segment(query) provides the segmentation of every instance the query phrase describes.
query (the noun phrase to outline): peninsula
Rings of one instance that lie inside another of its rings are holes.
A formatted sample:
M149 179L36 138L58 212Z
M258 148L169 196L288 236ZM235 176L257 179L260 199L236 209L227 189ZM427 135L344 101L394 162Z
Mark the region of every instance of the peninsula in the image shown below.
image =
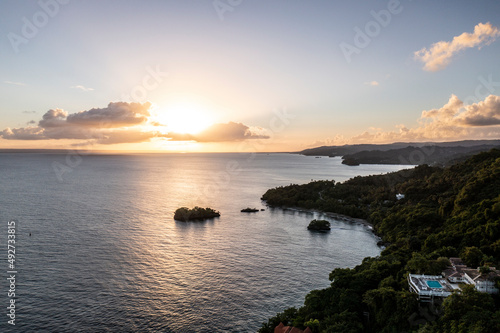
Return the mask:
M268 190L263 197L269 205L285 207L299 207L365 218L388 245L377 258L364 258L361 264L353 268L336 268L329 274L330 288L312 291L306 296L303 307L287 309L265 322L258 332L271 333L281 323L303 329L311 322L317 320L317 332L483 332L500 332L500 298L496 290L500 289L500 278L490 278L500 264L500 150L493 149L446 168L424 165L388 174L353 178L342 183L319 181L303 185L291 185ZM459 273L463 275L458 277L464 281L472 276L468 286L429 301L414 281L418 276L428 284L426 291L440 286L433 279L441 283L447 274L456 280ZM457 257L464 261L462 266L452 266Z

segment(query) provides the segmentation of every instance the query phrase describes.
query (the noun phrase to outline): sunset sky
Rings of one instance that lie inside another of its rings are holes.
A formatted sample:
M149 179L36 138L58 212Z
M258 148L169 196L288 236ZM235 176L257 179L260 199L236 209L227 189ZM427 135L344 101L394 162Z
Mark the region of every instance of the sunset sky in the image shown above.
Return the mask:
M500 1L424 0L420 1L242 0L152 1L70 0L6 1L0 3L0 148L68 148L147 151L295 151L315 146L354 143L377 143L403 141L448 141L466 139L500 139Z

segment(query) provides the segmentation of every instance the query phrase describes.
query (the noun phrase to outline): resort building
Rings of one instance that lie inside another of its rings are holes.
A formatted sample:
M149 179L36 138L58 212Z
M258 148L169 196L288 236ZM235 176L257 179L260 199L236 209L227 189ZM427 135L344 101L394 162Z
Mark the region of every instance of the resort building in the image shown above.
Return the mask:
M455 283L467 283L464 277L464 269L465 269L469 268L464 264L460 258L449 258L450 264L451 262L451 267L447 268L446 270L442 272L443 277L447 278L450 282Z
M433 302L435 297L439 297L443 298L449 296L452 292L456 290L460 291L460 284L465 284L474 285L476 289L481 292L491 293L491 294L500 292L495 286L495 280L500 277L500 271L493 267L491 267L486 271L481 272L480 268L474 269L465 265L460 258L449 258L451 266L442 272L441 276L409 274L408 281L410 290L418 295L418 299L423 302Z
M459 289L458 284L451 284L441 276L412 274L408 274L408 280L409 286L411 291L418 294L418 299L423 302L434 302L434 298L437 297L443 298L451 295L453 291Z
M474 285L478 291L494 294L498 293L499 291L495 286L495 279L500 277L500 272L494 267L490 267L488 271L482 273L479 268L475 269L467 267L460 258L450 258L451 267L442 272L442 275L450 281Z

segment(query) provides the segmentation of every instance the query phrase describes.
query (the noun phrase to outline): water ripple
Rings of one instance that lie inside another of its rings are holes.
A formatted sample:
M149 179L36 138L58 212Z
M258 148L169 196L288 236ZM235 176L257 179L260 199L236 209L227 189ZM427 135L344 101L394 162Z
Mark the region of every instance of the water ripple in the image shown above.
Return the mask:
M343 180L358 174L378 173L396 168L389 166L361 166L355 169L344 166L334 159L317 159L288 154L258 155L250 161L245 154L203 154L136 156L84 156L82 164L66 175L64 182L58 182L51 167L53 161L64 163L64 155L0 155L1 173L0 215L3 222L13 218L18 220L17 332L252 332L270 316L288 306L300 306L308 290L329 286L328 275L333 268L357 265L365 256L379 254L376 239L365 226L328 218L334 227L330 234L312 234L305 227L318 214L268 209L254 214L241 214L239 210L247 206L263 207L259 197L270 187L321 178ZM197 223L173 222L172 215L176 207L196 205L215 207L223 213L219 219ZM230 162L237 161L243 170L221 186L213 194L200 196L199 190L214 184L213 177ZM0 245L5 246L7 228L1 227ZM2 321L0 331L10 330Z

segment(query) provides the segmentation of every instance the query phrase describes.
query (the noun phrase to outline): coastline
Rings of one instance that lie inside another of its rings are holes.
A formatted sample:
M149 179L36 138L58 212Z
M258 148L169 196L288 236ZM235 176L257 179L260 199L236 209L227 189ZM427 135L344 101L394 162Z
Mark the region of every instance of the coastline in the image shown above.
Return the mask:
M300 212L311 213L322 214L329 218L330 218L346 223L360 224L364 226L371 231L372 234L376 237L377 241L377 246L383 249L387 247L387 243L383 242L382 238L379 234L375 232L374 226L371 223L364 219L359 218L355 218L347 215L331 212L326 212L318 210L313 209L309 209L298 207L289 207L271 206L266 203L266 207L269 209L273 209L290 210Z

